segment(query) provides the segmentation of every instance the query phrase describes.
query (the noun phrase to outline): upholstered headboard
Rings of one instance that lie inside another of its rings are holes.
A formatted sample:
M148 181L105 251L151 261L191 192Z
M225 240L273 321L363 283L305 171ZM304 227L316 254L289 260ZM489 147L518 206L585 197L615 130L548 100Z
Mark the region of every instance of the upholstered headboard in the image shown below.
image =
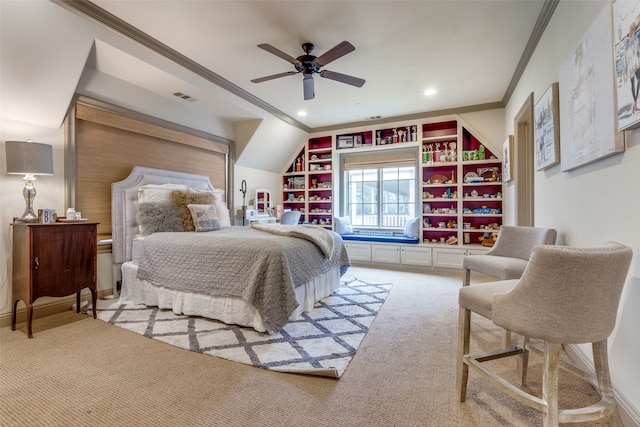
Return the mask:
M213 191L214 188L208 176L136 166L125 180L111 184L112 204L111 208L112 216L112 237L113 287L114 295L118 294L117 285L121 278L121 267L124 262L131 260L132 254L132 248L134 237L138 234L139 226L137 219L138 203L138 188L146 184L183 184L196 189Z

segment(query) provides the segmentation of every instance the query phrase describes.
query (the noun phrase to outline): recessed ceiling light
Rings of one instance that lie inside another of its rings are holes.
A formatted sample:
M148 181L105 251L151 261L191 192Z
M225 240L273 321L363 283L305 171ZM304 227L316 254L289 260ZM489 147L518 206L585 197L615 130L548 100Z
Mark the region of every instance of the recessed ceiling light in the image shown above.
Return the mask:
M431 96L436 94L436 90L434 89L427 89L424 94L427 96Z
M297 114L302 117L302 116L306 116L308 114L304 111L299 111Z

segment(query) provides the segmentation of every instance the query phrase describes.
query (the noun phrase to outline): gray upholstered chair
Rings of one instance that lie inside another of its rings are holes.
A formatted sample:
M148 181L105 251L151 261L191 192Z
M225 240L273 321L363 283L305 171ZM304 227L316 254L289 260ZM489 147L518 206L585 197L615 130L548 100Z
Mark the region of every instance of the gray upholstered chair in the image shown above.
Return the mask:
M527 265L532 250L535 245L551 245L555 244L557 233L555 229L523 226L507 226L503 225L494 245L485 255L471 255L464 258L463 263L464 275L463 286L469 286L471 270L473 271L503 280L520 278Z
M457 392L461 402L465 401L469 367L477 370L497 387L520 402L543 412L544 426L555 426L560 422L577 422L592 421L612 414L619 423L608 366L607 339L614 327L620 298L632 257L631 249L617 243L609 242L601 248L579 248L556 246L536 246L521 278L462 287L459 293L459 328ZM592 343L596 381L570 364L569 370L591 380L602 398L597 404L584 408L558 410L558 367L564 363L560 359L562 344ZM542 397L534 396L497 375L482 362L508 356L518 355L518 382L523 385L526 381L529 344L529 338L542 340L544 365ZM471 312L490 319L494 324L522 335L522 345L482 355L469 355Z
M301 216L301 212L299 211L286 211L288 212L284 212L280 219L280 224L283 225L297 225Z

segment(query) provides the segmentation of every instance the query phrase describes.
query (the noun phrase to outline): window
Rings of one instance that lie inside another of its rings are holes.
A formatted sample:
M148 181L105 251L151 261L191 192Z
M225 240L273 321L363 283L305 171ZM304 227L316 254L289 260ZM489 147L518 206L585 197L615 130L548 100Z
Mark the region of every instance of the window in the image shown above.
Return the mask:
M416 217L417 208L416 203L416 189L417 179L416 156L415 151L392 153L387 151L384 156L380 155L370 156L361 155L345 158L344 166L346 214L350 219L353 226L367 228L402 228L408 220Z

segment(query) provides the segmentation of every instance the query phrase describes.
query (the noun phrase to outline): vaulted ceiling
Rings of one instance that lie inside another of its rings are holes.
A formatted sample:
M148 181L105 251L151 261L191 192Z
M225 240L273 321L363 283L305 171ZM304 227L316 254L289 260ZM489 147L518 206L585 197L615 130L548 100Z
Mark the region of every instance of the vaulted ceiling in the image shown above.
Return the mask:
M128 1L94 0L93 4L222 78L227 82L310 128L319 128L344 123L502 102L509 94L510 84L527 46L545 2L540 0L488 1L484 0L404 1ZM327 65L323 69L359 77L367 81L362 88L358 88L314 75L316 99L304 101L301 74L255 84L251 79L295 70L292 64L257 47L260 43L267 43L295 58L304 54L301 45L306 42L315 43L314 55L318 56L344 40L348 41L357 49ZM157 76L152 78L118 58L101 64L108 73L118 74L130 81L166 95L181 89ZM201 96L197 88L190 88L191 102L208 108L207 96ZM438 92L430 98L423 93L429 88ZM297 116L300 111L306 112L306 117Z
M153 106L170 112L177 122L209 132L213 123L219 123L222 130L217 133L238 141L237 134L248 134L242 145L257 137L265 141L273 132L290 133L293 139L299 138L297 131L305 133L406 116L501 107L508 97L558 1L533 0L357 1L238 1L96 0L90 1L52 0L56 7L67 9L82 17L83 22L58 29L44 16L41 28L42 36L62 39L72 37L74 31L92 33L91 51L83 51L81 74L72 76L79 92L136 109L136 103L146 103L138 109L154 116ZM312 55L318 56L345 40L350 41L355 50L325 65L324 69L361 78L367 82L359 88L314 74L315 99L303 100L303 74L297 74L253 84L251 79L296 70L291 63L257 46L265 42L292 57L304 54L301 45L308 41L316 45ZM129 47L116 46L101 33L115 33L134 42ZM131 87L131 91L110 89L107 80ZM3 60L7 60L9 42L3 37ZM12 46L13 56L24 55L24 47ZM37 23L12 23L16 29ZM149 96L126 96L139 90ZM435 95L425 96L426 89L436 89ZM1 0L0 7L6 10L7 0ZM275 122L265 125L257 124L276 118ZM295 130L282 130L284 123ZM13 43L24 43L13 36ZM152 62L149 51L157 57Z

